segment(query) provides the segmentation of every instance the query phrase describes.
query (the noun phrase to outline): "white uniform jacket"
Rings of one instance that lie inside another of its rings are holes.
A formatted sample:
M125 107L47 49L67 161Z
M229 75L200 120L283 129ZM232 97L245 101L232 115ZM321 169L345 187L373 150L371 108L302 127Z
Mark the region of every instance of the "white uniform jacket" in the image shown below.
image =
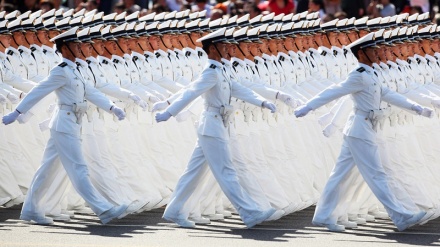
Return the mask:
M77 69L77 65L73 62L67 59L63 59L62 62L51 70L49 76L47 77L31 90L27 96L20 102L16 109L21 113L25 113L44 97L53 91L54 91L57 96L59 105L73 106L76 103L83 102L87 99L88 100L97 106L109 112L113 104L110 100L105 97L101 92L86 83ZM72 110L62 108L53 114L53 115L49 125L50 128L55 131L79 136L81 125L77 123L77 118Z
M175 116L188 105L188 104L199 96L202 96L204 100L205 111L201 115L201 119L199 120L198 133L200 135L215 137L223 139L228 139L228 134L227 129L224 125L221 117L219 113L220 106L229 105L231 97L237 98L258 106L262 105L264 98L254 93L249 89L242 86L238 83L225 76L222 63L212 60L208 60L208 64L202 72L200 77L192 83L190 87L185 90L168 108L167 110L171 115Z
M350 93L353 101L353 111L348 120L343 131L343 133L347 136L368 140L375 140L376 134L372 127L372 123L368 117L370 111L380 109L381 99L391 104L410 110L414 103L403 96L386 88L381 85L375 72L370 66L360 63L359 62L360 67L357 69L350 72L346 80L337 85L334 85L329 87L310 100L306 105L312 109L316 109L325 104Z

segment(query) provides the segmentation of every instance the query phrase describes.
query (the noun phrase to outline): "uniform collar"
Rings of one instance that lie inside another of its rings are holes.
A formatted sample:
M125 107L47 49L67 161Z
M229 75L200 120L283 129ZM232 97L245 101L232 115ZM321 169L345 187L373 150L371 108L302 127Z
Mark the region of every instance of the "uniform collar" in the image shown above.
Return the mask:
M36 49L37 50L41 52L43 51L43 48L42 47L35 44L32 44L31 47Z
M195 50L189 47L185 47L184 49L183 47L183 51L186 53L187 52L191 52L191 54L195 54L197 52Z
M231 61L224 58L221 58L222 63L227 67L231 67Z
M381 70L381 67L378 65L380 64L374 63L372 65L375 70Z
M266 60L273 60L272 56L269 55L264 53L263 55L262 53L262 58Z
M91 63L97 64L98 62L98 61L95 57L91 56L86 59L86 60Z
M112 60L107 58L107 57L102 56L98 56L98 60L100 63L104 63L102 62L105 61L105 63L110 64L108 63L112 64Z
M208 66L209 66L213 65L217 67L216 68L222 69L223 67L223 66L220 62L210 59L208 59Z
M123 58L117 55L112 55L112 61L117 60L119 62L125 62Z
M258 63L264 63L264 59L258 56L254 57L254 60L258 61Z
M297 52L298 56L303 57L305 57L305 54L301 51L299 51Z
M374 69L368 65L364 64L359 62L359 66L363 67L367 72L368 73L374 73Z
M144 51L144 55L147 55L151 57L154 57L154 53L149 51Z
M431 62L437 62L437 59L434 57L428 54L427 55L426 53L425 58Z
M13 52L14 53L19 53L18 50L11 46L6 49L6 53L7 55L9 51Z
M76 63L75 63L72 61L68 59L64 58L62 58L62 62L64 62L70 67L74 69L76 69L77 66Z
M391 61L387 61L387 64L391 65L392 68L397 69L398 69L398 64L394 63L396 62Z
M380 62L379 66L380 66L382 70L387 70L390 68L387 66L388 65L383 62Z
M87 68L88 66L88 64L85 60L77 58L75 60L77 64L78 62L80 66L83 67Z
M49 51L53 53L56 51L51 47L44 45L42 45L42 49L48 51Z
M415 54L414 57L416 61L419 61L420 59L421 62L426 64L427 62L426 58L421 56L417 54Z
M163 56L167 57L168 55L168 53L163 51L163 50L160 49L156 51L155 54L157 53L161 55L162 56Z
M295 59L299 58L298 57L298 54L292 51L287 52L290 54L288 55Z
M19 51L22 51L29 54L32 52L30 49L24 46L20 45L18 48Z
M231 58L232 65L233 64L236 62L237 62L242 66L246 66L246 63L242 60L236 57L232 57L234 58Z
M131 53L132 57L143 57L145 56L137 52L133 51L132 50L132 55Z
M255 63L252 61L246 58L244 60L245 63L251 66L255 66Z
M282 52L279 52L277 57L279 58L280 56L286 58L284 59L290 58L288 55Z
M123 56L123 60L124 59L127 61L131 61L132 59L132 55L128 54L124 54Z
M181 50L176 48L173 50L180 55L183 56L184 54L185 53Z
M0 52L0 58L1 60L5 60L6 58L6 54L2 52Z

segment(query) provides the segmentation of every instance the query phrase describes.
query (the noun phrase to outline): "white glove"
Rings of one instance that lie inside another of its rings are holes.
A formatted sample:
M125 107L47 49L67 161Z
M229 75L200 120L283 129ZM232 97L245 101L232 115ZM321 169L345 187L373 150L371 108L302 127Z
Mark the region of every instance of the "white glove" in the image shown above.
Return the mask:
M433 111L431 108L423 107L423 109L421 115L428 118L432 118L434 116Z
M303 106L298 107L295 111L294 113L297 118L306 116L312 109L308 106L307 105L303 105Z
M138 103L142 100L141 99L138 95L131 93L130 93L128 97L129 99L134 100L132 101L136 104L140 104Z
M176 117L175 117L178 122L183 122L187 120L188 120L188 118L193 114L190 111L186 110L184 111L183 111L176 115Z
M50 118L43 121L44 122L39 123L39 127L41 132L45 131L49 129L49 124L51 119Z
M123 109L120 108L114 105L111 110L113 114L117 117L119 121L124 120L126 115Z
M331 123L327 125L323 130L323 134L325 137L329 137L333 135L336 131L338 128L335 124Z
M440 99L433 99L431 102L432 105L436 108L440 108Z
M152 110L153 112L165 110L169 105L168 101L160 101L155 103L154 104Z
M149 101L153 103L153 104L158 102L161 100L159 98L153 95L152 94L149 98Z
M276 106L272 103L265 101L262 103L262 107L265 108L269 109L272 112L270 113L275 113L276 111Z
M155 117L157 123L158 122L167 121L172 115L168 112L166 111L162 113L157 113Z
M17 119L17 121L21 124L28 122L34 114L29 111L25 113L20 115Z
M278 92L277 95L276 99L280 100L281 101L288 106L292 108L296 108L297 107L296 103L292 98L290 95L280 92Z
M7 97L12 104L16 104L19 103L20 99L18 96L12 93L9 93L7 96Z
M318 118L318 123L322 126L324 126L322 127L329 125L331 121L334 116L335 115L331 112L330 112L326 114L325 114Z
M3 94L0 94L0 104L5 104L7 99Z
M4 116L2 119L3 124L7 125L12 123L18 118L20 114L19 112L15 110L15 111L12 112Z

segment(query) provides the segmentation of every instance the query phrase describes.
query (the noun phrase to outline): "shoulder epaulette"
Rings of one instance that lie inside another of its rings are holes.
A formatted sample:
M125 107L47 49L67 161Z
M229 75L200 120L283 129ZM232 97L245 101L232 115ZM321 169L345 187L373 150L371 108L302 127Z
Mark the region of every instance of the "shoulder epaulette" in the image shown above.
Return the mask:
M186 51L185 54L186 58L187 57L191 55L191 52L190 51Z
M103 60L102 63L104 64L108 64L108 61L107 60Z
M280 56L279 59L279 61L284 61L286 59L282 56Z
M30 47L30 49L33 53L36 49L35 47Z
M212 64L209 66L209 68L214 69L218 68L217 67L216 65Z
M144 54L144 55L147 60L150 56L148 54Z
M258 64L259 62L256 58L254 61L255 64Z
M348 50L344 48L343 51L344 51L344 55L345 57L348 53Z
M133 56L132 60L135 61L137 61L139 58L137 56Z
M327 55L327 52L326 51L322 51L320 55L325 56Z
M77 67L78 66L80 66L82 65L78 62L76 62Z
M58 66L63 67L67 66L67 63L65 62L60 63Z
M200 51L198 51L198 56L201 57L203 56L203 53Z
M7 53L7 55L13 55L15 53L11 50L10 49Z
M117 59L113 59L113 63L118 63L119 61Z
M156 58L158 58L162 55L161 54L157 52L156 54L155 52Z
M24 51L22 49L18 49L18 50L20 53L21 55Z
M240 64L236 61L235 61L231 64L235 67L239 65Z
M362 67L359 68L355 71L357 71L361 73L365 71L366 71L366 69Z
M334 50L333 49L333 54L335 57L338 53L338 51Z
M90 60L86 60L86 61L89 65L92 61Z
M46 54L47 50L45 49L43 49L43 53Z

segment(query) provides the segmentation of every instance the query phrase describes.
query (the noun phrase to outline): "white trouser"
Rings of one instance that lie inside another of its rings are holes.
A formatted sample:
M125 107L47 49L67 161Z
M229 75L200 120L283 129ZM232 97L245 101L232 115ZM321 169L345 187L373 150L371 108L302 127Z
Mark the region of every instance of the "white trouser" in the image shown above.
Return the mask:
M334 214L335 209L340 201L339 199L343 196L347 188L344 186L340 186L347 178L348 175L356 165L365 181L378 199L383 204L392 220L396 224L401 224L415 213L407 210L403 206L395 197L388 183L388 178L381 164L378 147L374 141L345 136L340 155L334 168L329 178L316 208L313 221L321 223L332 224L336 224L338 216Z
M261 216L262 212L251 198L243 189L240 184L235 170L232 163L231 153L228 140L208 136L198 135L198 141L188 165L184 173L180 178L177 184L176 188L164 213L164 217L169 218L180 219L189 217L183 211L184 205L199 184L201 179L205 176L209 166L214 176L225 194L237 210L244 223L252 221L256 218Z
M72 135L51 130L51 136L45 148L42 164L37 171L33 179L27 196L22 209L22 215L26 215L40 217L44 216L45 210L41 205L47 189L57 174L58 163L53 161L55 157L59 157L63 166L67 173L74 187L98 216L113 207L93 186L89 178L87 165L84 160L81 148L81 141L79 137Z

